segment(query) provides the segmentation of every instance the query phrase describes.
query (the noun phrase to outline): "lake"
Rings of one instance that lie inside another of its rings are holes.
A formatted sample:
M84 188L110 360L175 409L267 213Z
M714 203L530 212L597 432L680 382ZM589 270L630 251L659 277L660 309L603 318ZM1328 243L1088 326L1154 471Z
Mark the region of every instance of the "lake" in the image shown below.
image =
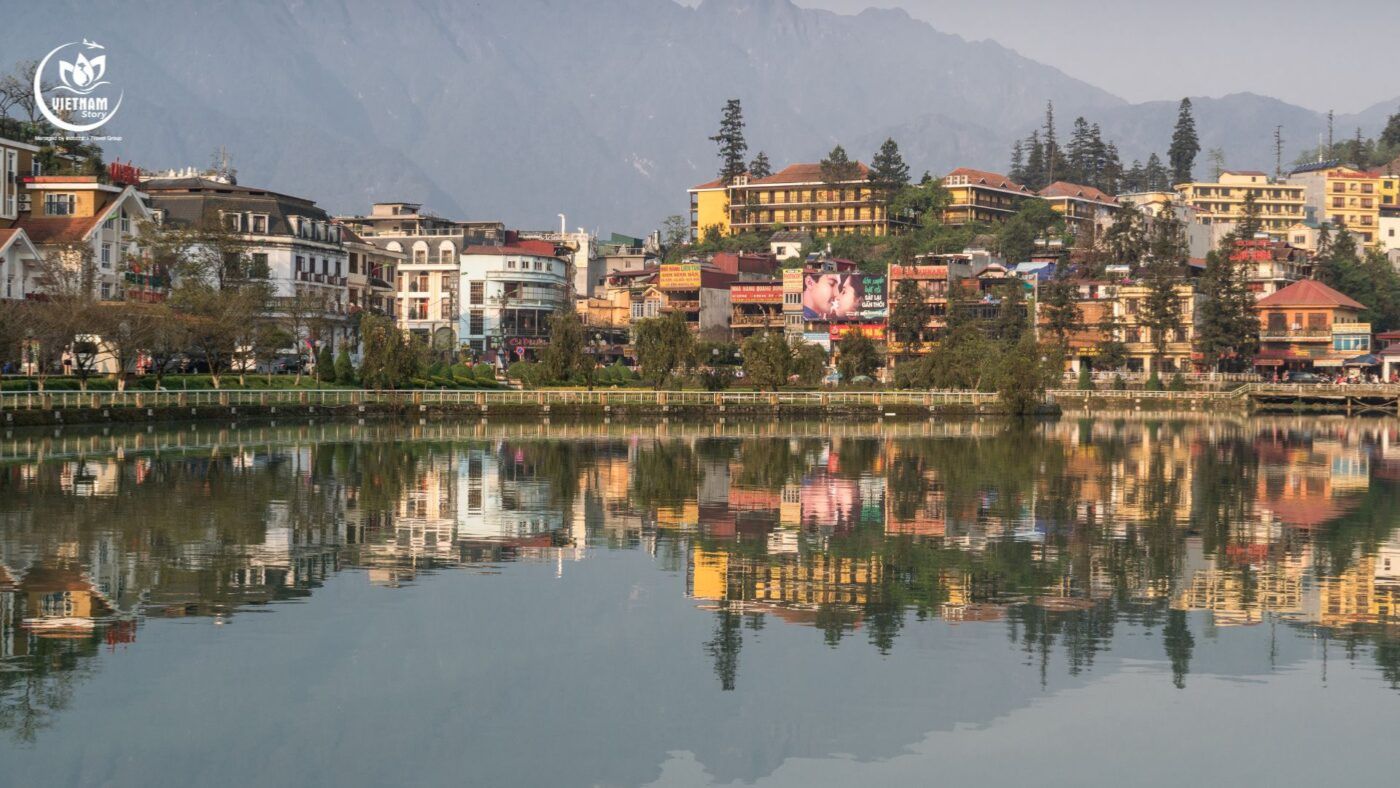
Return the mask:
M215 786L278 785L1111 785L1389 783L1400 691L1400 421L1310 417L1155 419L1129 415L1035 423L982 420L893 423L271 424L12 432L0 437L0 783L8 785Z

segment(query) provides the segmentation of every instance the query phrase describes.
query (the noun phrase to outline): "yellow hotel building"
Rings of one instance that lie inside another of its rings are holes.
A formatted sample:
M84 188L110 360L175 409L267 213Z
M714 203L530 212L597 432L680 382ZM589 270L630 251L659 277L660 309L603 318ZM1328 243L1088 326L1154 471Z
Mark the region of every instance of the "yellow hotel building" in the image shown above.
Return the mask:
M1185 203L1196 209L1199 221L1203 224L1234 223L1243 218L1246 196L1252 194L1256 204L1263 230L1275 239L1286 240L1288 228L1304 219L1305 187L1301 185L1272 182L1266 173L1255 171L1223 171L1217 182L1197 182L1178 184L1175 188Z
M958 168L943 177L942 183L950 198L950 202L944 213L944 223L950 225L961 225L974 222L991 223L1000 222L1015 214L1024 200L1037 196L1029 188L1013 181L1001 174L967 168Z
M723 234L757 231L767 232L780 228L804 231L814 235L864 233L884 236L890 229L885 206L879 201L868 180L868 167L858 162L859 178L828 184L822 176L820 164L793 164L770 176L753 180L741 175L730 185L714 180L689 189L691 236L697 239L712 228Z
M1386 181L1390 179L1392 189L1396 188L1392 178L1383 177L1379 172L1370 172L1327 163L1297 168L1289 177L1289 182L1306 188L1306 205L1313 209L1317 220L1345 227L1362 245L1371 246L1379 240L1379 211L1383 201Z

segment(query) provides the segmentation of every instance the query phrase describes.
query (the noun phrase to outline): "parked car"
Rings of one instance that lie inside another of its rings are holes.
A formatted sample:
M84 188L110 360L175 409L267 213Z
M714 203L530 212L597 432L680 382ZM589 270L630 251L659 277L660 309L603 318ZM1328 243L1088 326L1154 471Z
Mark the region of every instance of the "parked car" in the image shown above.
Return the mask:
M1315 373L1304 371L1291 371L1286 373L1283 379L1284 383L1309 384L1319 384L1327 382L1325 378Z
M299 357L286 356L273 359L259 365L259 372L277 374L293 374L305 371L305 360Z

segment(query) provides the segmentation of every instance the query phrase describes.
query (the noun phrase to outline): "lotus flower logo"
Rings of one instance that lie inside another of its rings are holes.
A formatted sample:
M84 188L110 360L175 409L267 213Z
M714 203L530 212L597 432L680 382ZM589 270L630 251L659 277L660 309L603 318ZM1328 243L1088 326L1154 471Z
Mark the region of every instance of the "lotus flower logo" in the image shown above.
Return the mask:
M125 94L105 80L107 56L102 45L85 38L78 42L69 42L54 48L38 64L33 77L34 97L45 119L56 128L80 134L92 131L106 124L120 107Z
M80 50L73 62L59 60L59 77L62 83L60 87L81 95L87 95L98 87L109 83L102 81L106 66L106 55L99 55L89 59Z

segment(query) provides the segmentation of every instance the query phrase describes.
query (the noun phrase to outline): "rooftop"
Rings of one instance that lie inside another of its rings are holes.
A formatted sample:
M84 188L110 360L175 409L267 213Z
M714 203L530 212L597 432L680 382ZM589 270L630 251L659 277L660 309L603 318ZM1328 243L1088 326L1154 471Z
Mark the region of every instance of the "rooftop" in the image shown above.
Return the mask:
M1328 286L1315 280L1305 279L1296 282L1258 301L1256 307L1266 308L1273 307L1323 307L1344 308L1358 311L1366 309L1364 305Z
M1059 197L1081 199L1113 205L1117 204L1116 198L1094 187L1062 181L1058 181L1048 185L1038 193L1040 197L1054 198Z
M1024 192L1028 194L1032 193L1030 189L1012 180L1006 176L998 173L973 169L964 167L960 167L947 174L944 178L965 177L972 184L1007 190Z

